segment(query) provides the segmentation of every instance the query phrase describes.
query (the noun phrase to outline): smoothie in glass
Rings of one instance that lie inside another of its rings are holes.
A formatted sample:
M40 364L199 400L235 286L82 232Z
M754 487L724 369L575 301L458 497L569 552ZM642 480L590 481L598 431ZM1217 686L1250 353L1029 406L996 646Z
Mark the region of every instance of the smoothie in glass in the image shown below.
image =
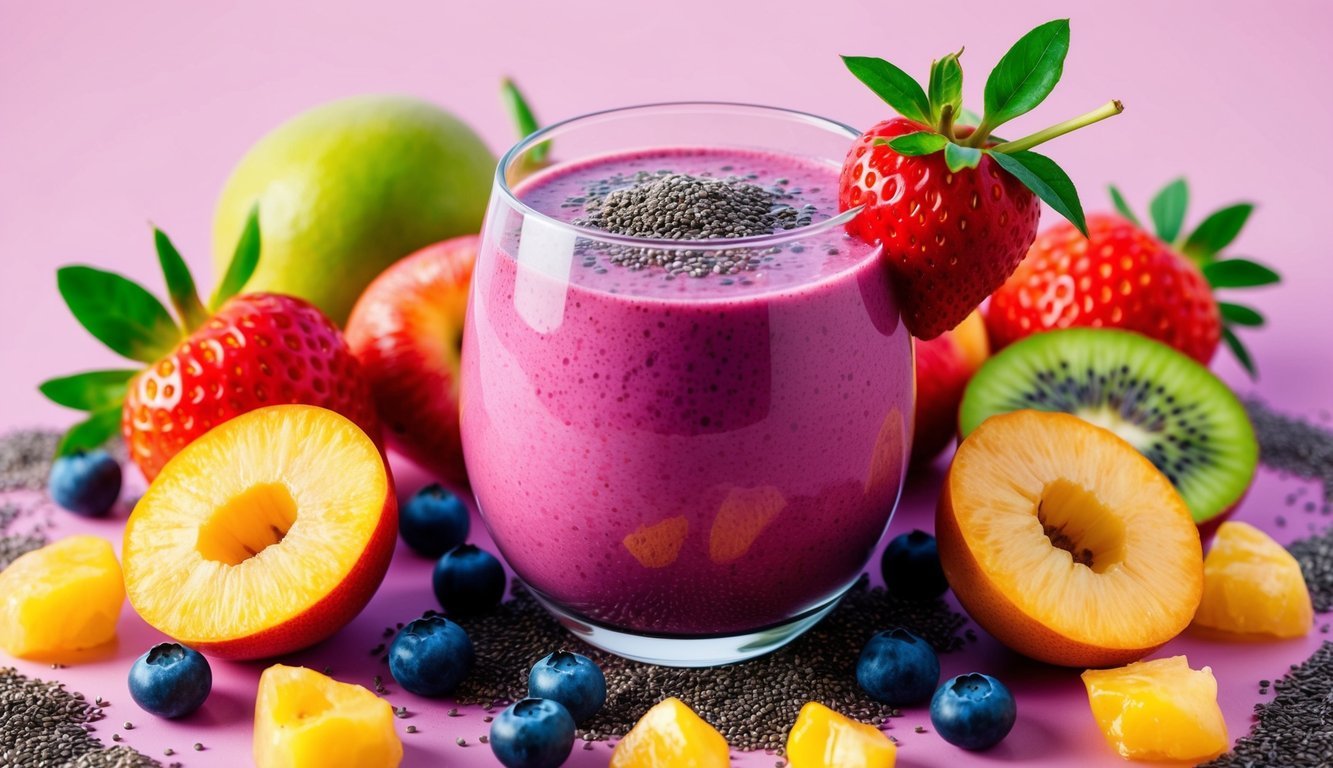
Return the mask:
M910 341L899 321L879 251L846 235L837 216L837 161L785 152L695 145L611 153L560 164L496 192L465 327L461 425L469 474L484 520L514 571L566 624L597 644L596 630L670 640L759 634L826 611L861 573L896 504L908 453L912 390ZM637 188L668 195L652 184L668 177L688 179L696 190L701 179L759 187L771 196L777 226L726 246L596 236L598 204L618 190ZM627 655L688 664L668 653L629 651Z

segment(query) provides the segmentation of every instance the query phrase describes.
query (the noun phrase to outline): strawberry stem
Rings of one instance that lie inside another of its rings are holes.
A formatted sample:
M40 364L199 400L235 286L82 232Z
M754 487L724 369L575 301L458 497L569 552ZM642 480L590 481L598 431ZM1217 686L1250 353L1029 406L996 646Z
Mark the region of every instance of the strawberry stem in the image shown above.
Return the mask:
M1098 108L1082 115L1057 124L1017 140L1000 143L989 150L993 152L1012 153L1030 149L1052 139L1119 114L1123 111L1123 104L1118 100L1113 100Z
M938 128L938 132L951 142L955 140L953 125L955 117L953 104L945 104L941 109L941 114Z

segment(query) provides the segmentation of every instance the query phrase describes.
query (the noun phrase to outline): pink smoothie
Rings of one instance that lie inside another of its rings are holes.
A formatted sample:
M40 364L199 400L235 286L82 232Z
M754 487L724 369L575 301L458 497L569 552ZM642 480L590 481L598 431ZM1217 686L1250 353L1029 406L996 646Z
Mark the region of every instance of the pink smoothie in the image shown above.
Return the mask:
M776 625L826 604L858 577L890 518L904 474L912 408L912 355L877 250L848 238L840 226L819 227L836 213L837 167L796 157L725 150L676 149L605 157L547 170L514 192L524 205L550 218L520 214L512 201L494 199L486 227L496 248L482 256L474 280L464 343L462 426L468 469L483 517L509 564L531 588L563 609L595 623L640 633L693 636L741 633ZM611 249L556 223L580 219L587 194L634 183L637 174L663 171L740 178L784 192L786 202L805 211L814 224L785 233L786 242L754 251L760 267L730 275L683 276L652 266L637 271L611 262Z

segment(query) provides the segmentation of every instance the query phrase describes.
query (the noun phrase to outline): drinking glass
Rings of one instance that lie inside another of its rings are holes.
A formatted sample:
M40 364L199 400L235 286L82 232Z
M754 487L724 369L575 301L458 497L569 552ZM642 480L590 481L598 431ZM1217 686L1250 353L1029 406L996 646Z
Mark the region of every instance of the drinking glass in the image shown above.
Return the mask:
M573 167L660 149L746 152L780 162L794 158L829 170L830 184L857 131L828 119L775 108L741 104L677 103L641 106L590 114L553 125L519 142L499 162L472 284L462 352L461 417L464 454L480 512L500 551L529 590L565 627L591 644L626 657L667 665L698 666L733 662L778 648L823 618L862 573L897 504L907 461L913 409L912 350L878 249L850 238L843 229L854 210L769 235L731 239L669 241L623 236L588 227L533 202L531 192ZM660 266L633 271L614 262L667 253L702 264L752 259L760 268L735 275L669 276Z

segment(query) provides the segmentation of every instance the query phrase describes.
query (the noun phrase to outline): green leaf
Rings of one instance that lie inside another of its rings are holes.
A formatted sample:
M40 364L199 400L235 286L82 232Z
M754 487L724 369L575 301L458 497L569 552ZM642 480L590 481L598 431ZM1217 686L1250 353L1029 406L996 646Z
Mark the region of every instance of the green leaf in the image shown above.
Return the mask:
M1223 208L1211 214L1188 236L1182 249L1185 255L1200 262L1207 262L1233 242L1247 221L1254 208L1251 203L1240 203Z
M1060 79L1070 42L1069 19L1059 19L1041 25L1024 35L1002 58L989 75L984 90L985 117L983 122L991 129L1033 109L1048 96Z
M941 134L925 131L921 131L898 136L888 141L878 140L877 144L882 143L886 144L898 154L906 156L920 156L932 154L945 148L950 142Z
M981 121L981 117L971 110L961 107L958 111L958 117L956 122L961 124L975 126L979 125Z
M1115 185L1108 186L1110 196L1114 206L1119 213L1137 227L1142 227L1140 221L1128 204L1119 189Z
M261 236L259 224L259 207L257 202L250 210L232 258L224 277L217 287L209 303L210 309L216 310L228 299L240 293L256 269L261 251Z
M1065 172L1051 159L1032 151L1022 151L1011 153L988 153L991 158L1060 214L1072 223L1086 236L1087 231L1083 208L1073 183Z
M1268 267L1241 257L1205 263L1201 269L1210 286L1214 288L1244 288L1280 283L1280 275Z
M124 398L129 380L140 371L131 369L89 371L48 380L39 385L39 391L49 399L62 406L85 411L94 411L114 405L120 405Z
M1167 185L1150 201L1149 210L1158 237L1166 243L1174 243L1179 236L1184 222L1189 198L1188 185L1184 178L1178 178Z
M502 98L514 124L520 140L540 130L540 125L522 92L511 79L505 77L502 81ZM527 163L535 165L545 162L549 154L551 142L545 141L527 150L524 158Z
M842 56L843 61L848 70L903 117L923 123L929 123L931 110L929 100L924 90L912 77L891 63L879 58Z
M1221 331L1223 339L1240 364L1247 372L1253 380L1258 378L1257 369L1251 356L1243 344L1230 328L1224 326Z
M186 331L190 332L200 327L208 318L208 313L200 300L194 280L186 264L178 251L165 233L154 227L154 237L156 250L167 287L170 299Z
M63 437L56 450L56 458L80 452L90 451L100 447L119 431L122 411L119 405L94 411L87 419L72 426Z
M158 299L137 284L120 275L86 266L67 266L58 270L57 277L59 291L75 317L92 335L122 356L143 362L152 362L168 353L181 338L181 331Z
M944 148L945 161L950 170L956 173L965 168L976 168L983 154L981 149L961 146L950 141Z
M1227 302L1217 302L1222 317L1226 323L1248 327L1263 327L1265 320L1262 314L1250 307Z
M952 53L937 61L932 62L928 86L932 125L938 125L945 106L950 106L954 115L957 116L962 106L962 88L963 72L956 53Z

